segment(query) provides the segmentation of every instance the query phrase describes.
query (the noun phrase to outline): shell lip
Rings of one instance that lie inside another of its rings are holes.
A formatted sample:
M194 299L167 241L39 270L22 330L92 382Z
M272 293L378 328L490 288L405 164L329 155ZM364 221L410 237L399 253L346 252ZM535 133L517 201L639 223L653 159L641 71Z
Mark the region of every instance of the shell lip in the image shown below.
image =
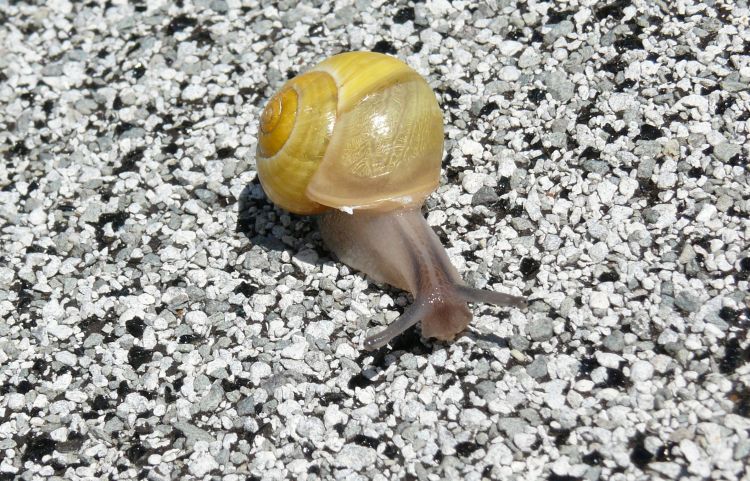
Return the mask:
M397 197L379 199L366 203L356 203L333 206L328 206L329 208L338 210L350 215L352 215L357 211L362 211L381 212L408 209L417 205L421 205L421 202L412 195L406 195ZM315 202L325 206L327 205L319 200L315 199Z

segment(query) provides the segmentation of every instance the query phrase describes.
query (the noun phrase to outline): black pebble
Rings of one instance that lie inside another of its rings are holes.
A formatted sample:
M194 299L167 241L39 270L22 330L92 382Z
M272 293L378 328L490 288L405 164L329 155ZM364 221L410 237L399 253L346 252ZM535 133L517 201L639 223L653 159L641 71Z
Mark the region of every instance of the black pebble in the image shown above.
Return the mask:
M521 272L527 279L532 277L539 271L541 264L540 262L531 258L527 257L521 260L520 268Z
M380 40L373 46L372 51L380 53L395 55L397 52L395 48L391 42L384 40Z
M404 23L411 20L412 22L415 18L415 13L414 8L410 7L406 7L398 10L393 19L395 23L403 24Z
M44 456L52 454L56 447L57 443L46 435L38 435L40 436L33 437L28 440L26 444L26 449L22 458L25 462L29 460L35 462L41 461Z
M137 317L130 320L126 321L126 329L129 334L137 338L141 338L143 334L145 328L145 324L143 320Z
M128 361L135 370L136 370L142 365L151 361L153 353L150 351L138 346L133 346L128 353Z
M640 132L636 140L655 140L664 136L660 129L652 125L644 123L641 128Z

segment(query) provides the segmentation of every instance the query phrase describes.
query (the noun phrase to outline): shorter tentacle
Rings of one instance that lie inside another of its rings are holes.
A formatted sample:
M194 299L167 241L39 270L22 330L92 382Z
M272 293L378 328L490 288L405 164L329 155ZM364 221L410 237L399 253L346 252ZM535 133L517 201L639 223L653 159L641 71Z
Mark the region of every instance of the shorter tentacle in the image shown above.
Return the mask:
M468 302L487 303L499 306L511 306L519 308L527 308L527 302L525 298L497 292L493 291L478 289L463 285L454 286L458 294Z
M405 310L403 314L384 329L378 333L367 337L364 342L364 348L367 350L374 350L384 346L388 343L395 337L399 335L418 322L425 316L428 307L425 303L416 302Z

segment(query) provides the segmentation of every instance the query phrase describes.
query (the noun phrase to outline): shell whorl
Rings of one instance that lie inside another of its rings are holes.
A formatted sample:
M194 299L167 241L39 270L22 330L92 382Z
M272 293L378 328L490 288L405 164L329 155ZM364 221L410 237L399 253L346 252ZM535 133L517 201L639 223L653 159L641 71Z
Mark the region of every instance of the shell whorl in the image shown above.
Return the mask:
M350 208L386 210L419 204L437 187L442 156L443 138L442 115L433 92L421 76L401 61L385 55L368 52L350 52L329 58L307 72L287 82L266 106L261 117L257 155L259 177L266 193L273 202L290 211L301 214L312 214L331 208L345 209Z
M266 194L276 204L292 212L303 214L311 214L324 211L328 208L312 200L306 195L306 189L322 160L331 137L336 119L337 89L333 79L327 74L319 72L308 72L289 81L282 88L268 103L261 116L258 146L256 156L259 176Z

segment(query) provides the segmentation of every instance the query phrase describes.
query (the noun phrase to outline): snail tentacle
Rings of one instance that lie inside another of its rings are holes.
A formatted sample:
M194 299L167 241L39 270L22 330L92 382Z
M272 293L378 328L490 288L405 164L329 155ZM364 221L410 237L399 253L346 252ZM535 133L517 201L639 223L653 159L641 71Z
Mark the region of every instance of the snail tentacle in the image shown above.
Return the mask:
M427 312L427 305L423 303L419 303L415 302L406 309L402 315L381 331L366 338L364 342L364 348L367 350L374 350L384 346L389 343L392 339L401 334L421 320Z
M454 286L460 296L464 298L467 302L484 303L500 306L507 306L521 308L527 308L527 302L525 298L483 289L478 289L463 285Z

